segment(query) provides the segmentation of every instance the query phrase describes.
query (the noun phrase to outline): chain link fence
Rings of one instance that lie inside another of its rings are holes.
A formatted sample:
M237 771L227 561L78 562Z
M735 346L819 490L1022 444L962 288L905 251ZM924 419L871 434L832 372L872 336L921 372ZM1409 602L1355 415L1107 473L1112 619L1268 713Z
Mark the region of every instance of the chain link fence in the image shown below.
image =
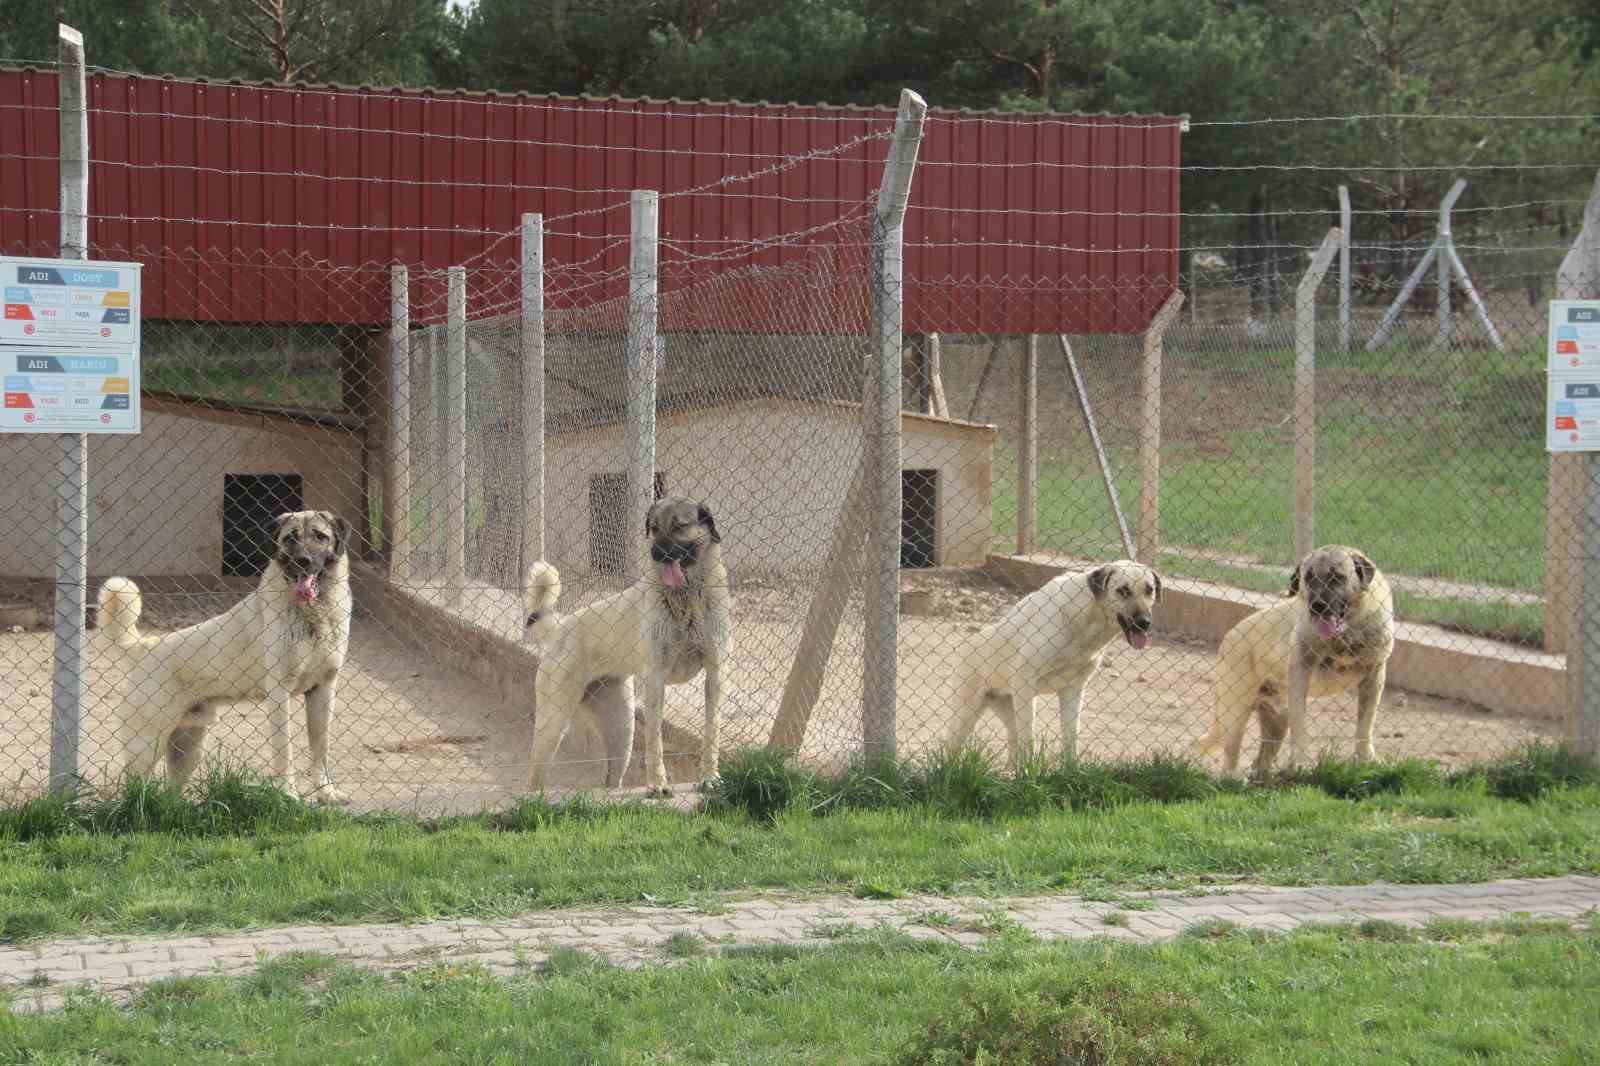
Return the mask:
M1160 335L938 338L941 392L950 411L998 426L992 560L982 571L908 571L906 580L933 617L911 624L929 635L904 651L909 681L944 699L977 636L936 633L939 618L1004 630L1019 598L1063 573L1084 575L1140 546L1164 579L1163 601L1153 608L1157 636L1139 651L1114 628L1101 630L1106 656L1084 691L1075 749L1090 758L1193 753L1221 706L1239 706L1281 735L1290 642L1288 631L1241 629L1251 642L1251 669L1217 654L1219 643L1250 614L1284 604L1296 564L1297 462L1309 442L1315 544L1353 546L1377 565L1392 592L1395 638L1373 744L1381 757L1422 756L1457 765L1492 757L1535 739L1560 740L1568 705L1562 641L1545 596L1572 581L1581 486L1551 494L1551 458L1544 450L1547 305L1529 296L1527 266L1463 248L1494 329L1487 330L1459 290L1442 337L1436 306L1408 301L1381 342L1368 349L1388 307L1356 304L1347 349L1342 342L1336 266L1316 292L1313 330L1296 332L1293 295L1299 275L1281 281L1290 298L1252 315L1250 279L1241 279L1230 306L1215 290L1179 312ZM1005 666L990 651L989 673L1037 674L1037 738L1050 748L1071 747L1054 697L1071 671L1059 638L1061 601L1046 594L1011 619L1026 636ZM1356 754L1359 641L1341 638L1323 648L1329 694L1310 703L1306 751ZM1033 284L998 285L998 297L1025 308L1035 301L1078 300L1109 305L1173 286L1149 279L1122 292L1089 286L1048 292ZM1084 630L1100 606L1086 587L1073 587L1067 618ZM975 735L999 753L1008 739L1003 714L987 715ZM1310 406L1297 390L1297 340L1314 365ZM1265 691L1252 680L1264 662L1276 671ZM1250 726L1245 763L1261 729Z
M94 247L91 258L140 261L171 307L229 307L231 320L148 320L142 341L143 434L91 441L89 603L113 575L138 583L143 644L112 640L126 625L101 616L90 658L79 767L93 784L113 782L128 763L131 715L172 750L174 769L194 760L281 772L289 738L303 791L368 805L473 810L527 790L540 671L563 667L529 631L536 561L561 572L560 616L589 609L593 658L571 668L591 705L541 768L548 788L600 787L615 763L616 647L695 647L666 688L663 758L672 783L700 779L708 658L716 655L721 752L780 747L821 768L840 768L870 746L869 616L877 574L868 553L874 298L872 199L811 204L829 217L789 236L707 245L667 230L654 270L651 353L640 353L637 280L598 236L581 258L546 263L538 277L484 255L445 271L404 264L333 265L312 255L200 255L182 247ZM895 751L920 758L971 742L1001 754L1026 744L1103 760L1162 754L1266 766L1286 739L1307 753L1416 755L1458 766L1565 733L1567 619L1583 577L1583 467L1544 452L1546 307L1563 233L1463 240L1445 308L1423 244L1355 245L1349 306L1340 304L1338 266L1318 282L1310 247L1235 247L1189 256L1183 275L1108 278L906 277L906 306L953 308L958 328L903 337ZM48 437L0 437L16 503L0 518L3 778L20 795L45 787L50 763L57 457ZM669 624L679 572L636 520L629 468L648 446L650 494L704 505L728 575L725 647L698 614ZM331 623L344 660L320 658L295 598L306 587L285 534L333 533L348 560L351 621ZM269 655L301 657L289 724L257 679ZM1052 319L1103 327L1067 336L992 331L993 323ZM1297 659L1311 665L1309 717L1297 731L1287 715ZM1286 594L1310 543L1356 550L1298 573L1304 604ZM646 729L636 728L624 787L647 783ZM250 307L288 307L307 321L250 323ZM323 786L318 715L334 689ZM55 245L35 242L3 251L48 257ZM288 512L324 512L309 525L278 524ZM1303 611L1331 611L1324 633Z

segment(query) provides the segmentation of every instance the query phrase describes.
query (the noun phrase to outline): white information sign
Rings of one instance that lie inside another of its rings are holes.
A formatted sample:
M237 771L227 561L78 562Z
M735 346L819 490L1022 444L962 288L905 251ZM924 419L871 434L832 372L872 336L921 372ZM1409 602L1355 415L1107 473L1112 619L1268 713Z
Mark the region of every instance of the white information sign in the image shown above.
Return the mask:
M0 369L3 373L3 408L0 412L0 432L83 433L136 433L140 432L137 359L130 353L115 354L53 349L0 348Z
M140 263L0 257L0 293L4 299L0 333L0 382L3 386L3 404L0 408L0 432L137 434L142 426L139 399Z

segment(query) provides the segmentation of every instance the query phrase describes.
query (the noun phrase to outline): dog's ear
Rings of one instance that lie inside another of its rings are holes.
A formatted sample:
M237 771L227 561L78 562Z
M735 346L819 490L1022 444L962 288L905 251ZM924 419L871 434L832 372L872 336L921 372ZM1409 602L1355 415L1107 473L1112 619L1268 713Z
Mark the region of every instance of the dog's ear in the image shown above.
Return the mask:
M1150 572L1153 578L1155 591L1154 596L1154 602L1159 604L1162 600L1163 590L1163 581L1159 572L1152 568Z
M714 518L709 508L702 503L698 508L698 522L708 529L712 543L720 544L722 539L717 529Z
M285 525L295 517L295 512L285 512L277 515L273 520L272 526L274 542L280 537L284 529Z
M1096 599L1103 598L1107 587L1113 575L1113 568L1109 566L1104 566L1088 573L1088 587Z
M1288 587L1286 595L1291 598L1298 596L1301 582L1301 567L1298 563L1293 569L1290 576Z
M1354 567L1361 588L1366 589L1370 584L1376 573L1376 566L1371 560L1359 551L1353 551L1351 554Z
M334 528L335 546L335 553L340 556L345 555L348 550L352 533L352 525L340 515L330 513L329 517Z
M647 537L651 534L653 527L654 519L661 504L661 500L655 500L647 509L644 524L644 533Z

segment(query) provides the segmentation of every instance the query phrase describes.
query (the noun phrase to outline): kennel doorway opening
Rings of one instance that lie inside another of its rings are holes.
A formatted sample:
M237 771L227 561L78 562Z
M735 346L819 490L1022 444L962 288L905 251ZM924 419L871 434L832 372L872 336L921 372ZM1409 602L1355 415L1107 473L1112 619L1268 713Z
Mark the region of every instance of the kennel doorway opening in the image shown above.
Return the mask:
M612 472L593 475L590 480L590 566L596 574L620 574L624 572L624 563L629 544L643 537L643 529L626 529L626 474ZM654 475L654 499L660 500L666 493L666 475L658 470Z
M233 577L255 577L263 573L274 555L276 518L282 513L304 510L302 476L298 474L265 474L261 475L224 475L223 504L222 575Z
M904 469L902 473L902 531L900 555L900 567L905 568L930 568L937 565L938 470L934 469Z

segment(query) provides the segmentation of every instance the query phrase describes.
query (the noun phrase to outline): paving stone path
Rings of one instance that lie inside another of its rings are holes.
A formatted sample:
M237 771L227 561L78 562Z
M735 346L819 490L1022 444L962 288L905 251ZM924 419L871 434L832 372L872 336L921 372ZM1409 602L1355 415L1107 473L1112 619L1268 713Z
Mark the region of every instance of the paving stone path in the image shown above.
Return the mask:
M1108 903L1064 895L990 900L934 896L875 901L847 897L779 896L737 900L706 910L639 905L553 910L500 921L464 919L420 923L290 927L218 936L72 938L0 947L0 983L17 1011L60 1007L69 988L91 986L125 1003L143 984L175 976L246 973L268 959L291 952L321 953L357 965L395 971L429 965L474 963L494 973L510 974L538 967L558 948L578 948L627 967L671 962L691 937L707 951L747 944L821 944L884 926L915 936L971 945L1012 927L1046 938L1110 937L1146 943L1169 938L1198 923L1222 920L1246 927L1287 931L1309 923L1352 923L1375 918L1419 927L1435 919L1493 920L1511 915L1576 920L1600 908L1600 876L1571 876L1458 885L1378 885L1299 888L1234 885L1225 889L1127 893Z

